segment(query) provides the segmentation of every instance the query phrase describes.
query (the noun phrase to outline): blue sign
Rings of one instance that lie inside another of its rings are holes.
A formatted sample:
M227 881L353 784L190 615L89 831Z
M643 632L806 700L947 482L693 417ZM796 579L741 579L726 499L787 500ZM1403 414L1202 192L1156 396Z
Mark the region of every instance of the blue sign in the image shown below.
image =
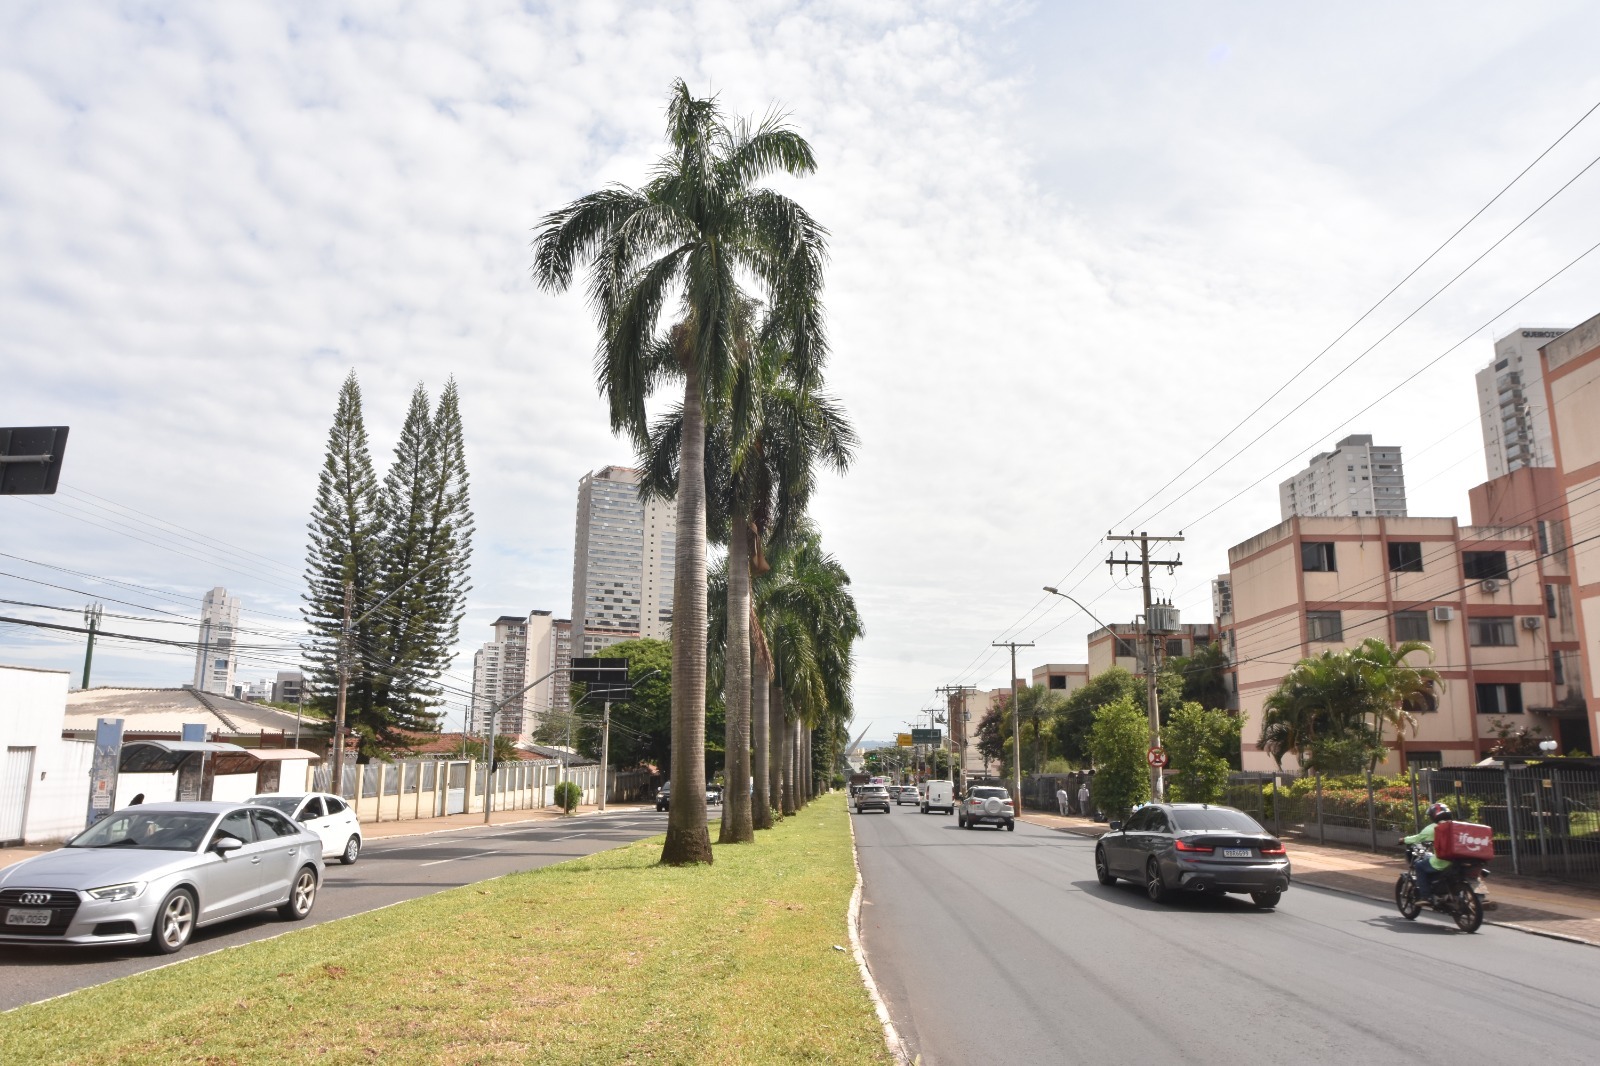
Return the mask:
M181 729L181 740L185 742L204 742L206 738L206 726L202 723L183 723Z
M114 809L124 719L98 719L85 828L91 827Z

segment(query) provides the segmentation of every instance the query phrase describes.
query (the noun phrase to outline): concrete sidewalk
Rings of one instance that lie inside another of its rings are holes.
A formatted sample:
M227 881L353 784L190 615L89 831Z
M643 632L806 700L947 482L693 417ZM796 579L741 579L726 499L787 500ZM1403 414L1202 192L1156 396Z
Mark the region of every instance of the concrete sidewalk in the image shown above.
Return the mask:
M1600 889L1522 878L1489 878L1490 908L1486 917L1488 923L1600 947ZM1393 905L1394 884L1403 869L1402 854L1397 850L1374 852L1353 848L1312 844L1289 834L1285 838L1296 882L1365 897ZM1020 820L1094 839L1107 831L1107 826L1084 818L1029 811L1020 816Z
M377 823L364 822L361 827L364 842L391 838L467 830L485 825L482 811L436 818L410 819ZM572 815L564 815L552 808L493 811L488 824L492 826L571 820L602 812L594 805L579 807ZM0 868L55 849L61 845L35 845L0 848ZM621 812L654 811L654 804L609 804L604 813Z

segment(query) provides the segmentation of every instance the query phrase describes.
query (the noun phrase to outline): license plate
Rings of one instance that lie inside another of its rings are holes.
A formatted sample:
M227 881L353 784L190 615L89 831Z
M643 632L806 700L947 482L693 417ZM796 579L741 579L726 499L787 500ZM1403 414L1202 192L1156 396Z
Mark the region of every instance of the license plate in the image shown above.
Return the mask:
M1249 858L1253 857L1253 849L1247 848L1223 848L1221 851L1224 858Z
M16 926L49 926L54 912L48 910L18 909L9 909L7 915L5 924Z

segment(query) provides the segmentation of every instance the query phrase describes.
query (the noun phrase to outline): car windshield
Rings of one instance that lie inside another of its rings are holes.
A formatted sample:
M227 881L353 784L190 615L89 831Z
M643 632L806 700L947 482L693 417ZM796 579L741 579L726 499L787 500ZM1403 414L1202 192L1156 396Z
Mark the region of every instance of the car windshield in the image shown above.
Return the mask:
M1004 789L996 787L976 787L971 790L969 794L972 798L1008 798L1008 793Z
M269 807L289 816L293 816L301 801L301 797L258 796L251 799L250 803Z
M65 845L74 848L137 847L157 850L190 851L198 849L216 818L214 813L191 811L129 810L113 812Z
M1265 832L1255 820L1240 811L1224 808L1210 808L1201 810L1174 809L1170 813L1178 831L1215 830L1243 833L1260 834Z

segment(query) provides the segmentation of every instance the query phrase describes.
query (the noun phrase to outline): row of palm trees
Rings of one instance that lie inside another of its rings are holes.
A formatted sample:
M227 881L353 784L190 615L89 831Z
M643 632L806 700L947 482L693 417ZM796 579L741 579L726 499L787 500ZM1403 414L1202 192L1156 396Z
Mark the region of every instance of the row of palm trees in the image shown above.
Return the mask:
M1437 709L1443 683L1438 673L1427 666L1414 666L1407 660L1416 653L1432 659L1432 647L1421 641L1405 641L1393 646L1380 639L1370 638L1355 647L1302 659L1264 702L1259 745L1281 765L1285 756L1293 754L1305 770L1327 773L1348 773L1374 769L1385 755L1385 730L1392 727L1397 737L1416 728L1416 714Z
M643 492L676 498L671 778L685 784L705 780L705 732L709 647L714 645L726 703L727 791L720 842L746 842L772 823L772 810L792 814L815 792L810 738L819 726L831 737L849 713L853 644L863 633L846 575L805 515L820 467L843 472L856 446L854 431L821 382L828 349L821 300L827 231L793 199L757 183L774 172L803 177L816 169L812 147L776 113L757 123L725 117L715 97L695 98L681 80L674 84L667 110L668 149L640 189L613 184L545 215L535 241L534 277L548 291L565 291L582 268L600 333L594 371L615 432L627 433L644 460ZM705 805L700 790L682 786L672 807L661 862L676 865L713 861ZM708 616L708 542L727 545L715 620ZM645 404L658 386L681 384L682 401L650 425ZM754 778L756 803L739 783Z

